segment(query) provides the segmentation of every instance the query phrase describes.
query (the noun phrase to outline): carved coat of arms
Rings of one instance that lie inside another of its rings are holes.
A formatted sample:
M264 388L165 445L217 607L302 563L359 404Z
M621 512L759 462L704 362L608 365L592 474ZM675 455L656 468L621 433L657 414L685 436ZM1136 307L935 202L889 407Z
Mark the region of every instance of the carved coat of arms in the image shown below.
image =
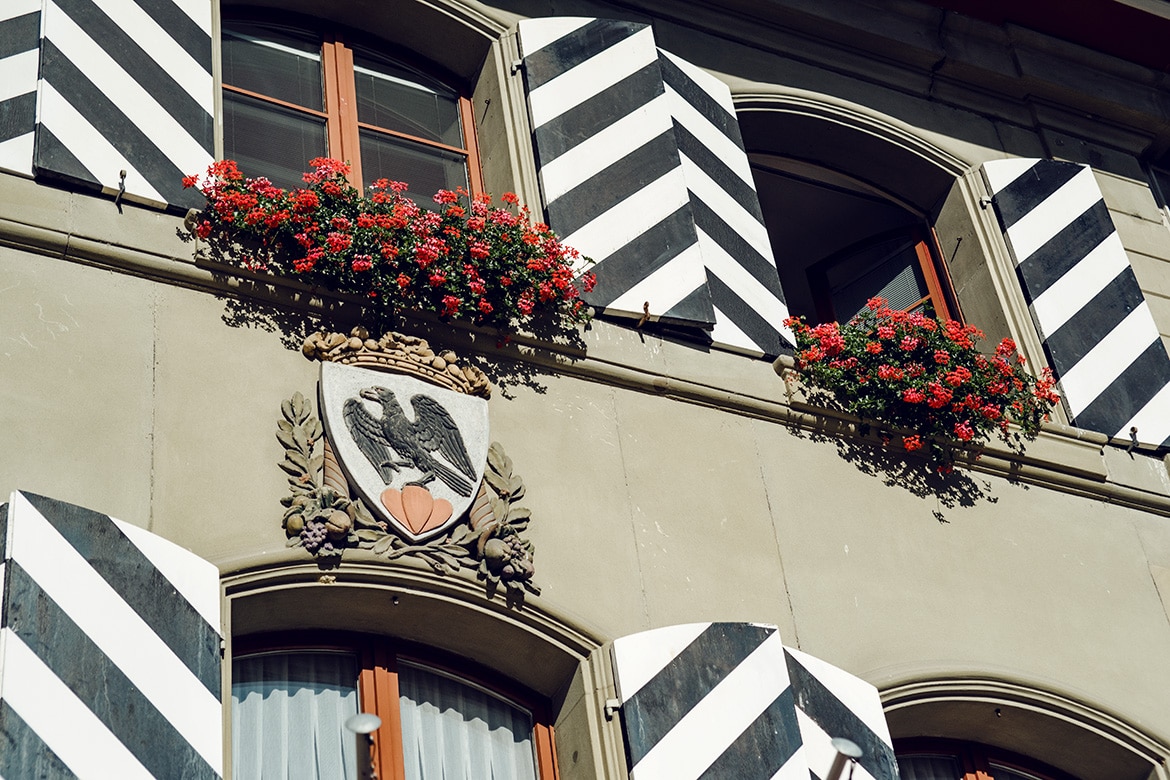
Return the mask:
M349 481L370 508L407 538L416 542L437 535L458 519L469 508L483 477L489 443L487 400L456 392L407 376L330 362L322 363L320 384L322 417L336 456Z

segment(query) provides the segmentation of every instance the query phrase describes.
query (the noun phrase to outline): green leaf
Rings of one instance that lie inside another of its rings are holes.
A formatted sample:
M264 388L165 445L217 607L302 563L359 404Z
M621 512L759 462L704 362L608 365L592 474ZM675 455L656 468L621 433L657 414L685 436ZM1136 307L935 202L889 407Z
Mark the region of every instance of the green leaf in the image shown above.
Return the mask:
M297 419L297 423L301 421L306 410L306 402L303 394L298 391L292 397L290 405Z
M308 460L302 453L290 450L291 451L286 452L286 460L299 467L302 471L302 473L314 473L311 468Z
M497 442L493 442L489 448L488 453L488 463L495 472L507 477L511 475L512 469L512 460L505 454L501 445Z
M305 470L301 468L298 464L294 463L287 459L278 464L281 469L294 477L299 477L305 475Z
M507 479L489 470L485 472L484 476L490 488L498 494L503 495L509 493L509 483Z
M456 571L461 567L460 562L456 557L444 551L437 549L433 551L433 555L444 563L452 572Z
M374 529L363 528L356 531L356 536L359 541L375 542L385 536L386 532Z
M302 453L307 453L309 450L308 438L305 431L304 426L298 426L293 429L292 439L293 438L295 448Z
M277 433L277 437L281 444L285 446L288 449L296 449L297 445L296 446L295 436L290 425L290 430L278 429Z
M281 402L281 410L285 419L292 423L296 423L292 400L285 400Z
M513 526L518 520L525 520L531 518L531 511L529 508L516 506L512 506L509 511L507 517L507 522Z
M478 532L468 526L465 526L460 529L453 530L451 537L451 543L458 545L466 545L476 538Z
M396 540L393 535L387 534L373 545L372 550L375 554L382 554L390 550Z

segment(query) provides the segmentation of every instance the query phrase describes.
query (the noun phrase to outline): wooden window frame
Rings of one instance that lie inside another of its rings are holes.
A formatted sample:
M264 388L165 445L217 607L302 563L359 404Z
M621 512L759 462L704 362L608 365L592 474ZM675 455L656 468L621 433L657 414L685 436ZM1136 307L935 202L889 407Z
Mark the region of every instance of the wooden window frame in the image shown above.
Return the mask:
M926 303L933 307L935 318L944 321L962 319L953 291L953 286L934 229L925 225L896 230L870 237L841 251L817 263L808 269L810 286L813 292L818 318L822 321L838 320L839 315L833 309L831 292L827 274L828 269L871 244L904 234L914 243L914 250L928 293L904 310L910 311Z
M349 182L360 190L364 182L361 170L360 129L407 141L418 146L462 155L465 160L469 190L473 196L484 192L472 100L456 91L464 147L454 146L372 124L359 121L354 65L354 51L339 33L328 33L321 36L320 54L323 80L323 111L305 107L223 82L221 86L224 91L243 96L276 107L325 120L327 155L350 164ZM242 19L238 21L263 25L263 20Z
M402 722L399 700L398 664L400 660L446 675L487 692L531 714L533 725L532 737L537 780L560 780L554 745L555 735L549 704L540 697L498 674L451 654L388 638L331 631L327 639L315 632L282 632L277 634L233 639L233 660L260 654L310 652L346 652L355 655L359 666L357 684L360 713L373 713L382 719L382 725L373 735L372 756L375 773L379 780L405 780L405 760L401 738Z
M921 737L917 738L894 739L895 756L932 755L957 759L964 773L961 780L996 780L991 764L996 763L1016 771L1029 774L1045 780L1078 780L1073 776L1024 755L978 743L954 739Z

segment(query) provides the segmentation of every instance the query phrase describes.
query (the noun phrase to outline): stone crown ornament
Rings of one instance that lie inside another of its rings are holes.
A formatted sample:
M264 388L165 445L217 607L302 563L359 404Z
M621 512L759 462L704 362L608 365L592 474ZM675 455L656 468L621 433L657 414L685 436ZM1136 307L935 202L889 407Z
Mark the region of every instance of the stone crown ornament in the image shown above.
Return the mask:
M388 331L379 339L371 338L365 328L354 328L349 336L339 333L317 333L309 336L302 345L303 354L310 359L412 375L455 391L488 399L491 395L491 385L485 374L474 366L460 365L455 354L450 350L437 354L424 339Z

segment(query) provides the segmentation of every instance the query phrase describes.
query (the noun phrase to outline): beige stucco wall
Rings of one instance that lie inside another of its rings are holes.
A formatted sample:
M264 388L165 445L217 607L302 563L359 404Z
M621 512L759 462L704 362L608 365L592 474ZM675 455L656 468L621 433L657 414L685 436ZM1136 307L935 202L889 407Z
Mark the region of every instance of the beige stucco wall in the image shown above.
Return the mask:
M648 628L707 619L776 623L786 641L887 689L930 678L996 679L1067 697L1170 746L1170 479L1160 457L1115 449L1068 431L1046 434L1024 460L996 459L947 481L923 481L920 462L908 476L825 419L789 403L784 384L767 362L688 346L601 322L583 334L584 350L520 343L496 349L494 336L417 320L416 332L487 362L505 379L489 404L493 439L502 443L527 483L541 595L527 607L602 642ZM309 560L284 542L278 501L286 489L274 432L281 400L297 391L313 396L317 369L297 351L295 325L271 319L225 280L196 265L173 216L54 189L0 173L0 496L21 488L97 509L165 536L215 562L226 575ZM658 19L659 44L721 75L738 95L804 101L895 138L912 139L920 152L958 174L1005 155L1050 155L1091 163L1160 330L1170 344L1170 234L1142 174L1139 158L1167 140L1163 116L1142 104L1152 87L1136 76L1130 89L1110 89L1134 74L1126 67L1098 67L1096 88L1081 93L1051 75L1078 53L1053 44L1050 61L1005 59L994 30L952 18L944 46L922 33L936 17L908 2L863 35L863 15L848 30L809 8L762 28L744 7L718 18ZM530 158L518 161L525 112L499 102L522 93L510 66L511 40L492 49L482 40L545 8L503 2L494 8L477 5L462 34L489 54L487 69L451 63L494 106L486 114L489 189L536 192ZM573 778L603 774L621 763L592 695L610 687L601 652L557 693L566 729L561 754L583 754ZM555 12L628 16L634 11L571 2ZM1007 296L990 271L966 279L983 296ZM809 33L819 27L851 46L852 60ZM1020 301L996 301L1008 307L1001 329L1022 328ZM973 206L960 232L989 239ZM1109 116L1097 125L1073 114L1079 102ZM1034 92L1063 110L1039 114L1027 102ZM1025 53L1040 45L1025 36L1012 44ZM288 303L288 292L253 291ZM582 736L607 732L605 747Z
M658 626L705 620L744 620L777 623L786 641L883 686L933 676L991 676L1052 690L1114 713L1169 743L1170 628L1155 579L1170 570L1170 534L1162 516L1108 504L1108 491L1088 498L982 473L959 474L968 506L943 506L934 494L914 495L890 469L873 473L838 450L840 442L714 401L700 403L653 389L659 376L708 388L713 400L724 394L783 405L782 380L763 361L696 350L598 323L586 336L590 358L620 366L647 382L641 391L602 375L559 375L537 367L525 384L508 385L489 402L493 438L503 443L528 487L542 596L531 601L611 638ZM227 302L211 294L6 248L0 251L5 370L0 490L27 489L91 507L152 529L233 572L241 566L308 559L284 544L278 500L285 490L274 432L280 401L296 391L313 394L316 366L281 344L281 333L226 324ZM1162 460L1112 451L1095 457L1102 473L1148 492L1170 495ZM1083 459L1082 445L1050 444Z

